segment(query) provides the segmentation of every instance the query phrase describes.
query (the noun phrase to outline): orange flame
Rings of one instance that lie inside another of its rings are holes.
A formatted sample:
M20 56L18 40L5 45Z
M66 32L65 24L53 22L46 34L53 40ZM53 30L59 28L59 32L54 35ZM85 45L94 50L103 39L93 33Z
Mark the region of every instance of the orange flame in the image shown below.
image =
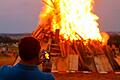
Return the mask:
M99 27L98 29L99 24L97 22L98 18L99 20L98 16L97 16L92 12L93 8L93 6L94 0L43 0L41 1L45 3L45 4L44 8L40 15L40 22L43 24L47 24L49 20L50 25L49 23L49 25L53 28L51 29L54 33L56 29L60 29L60 35L64 37L64 39L68 40L68 39L72 40L76 40L81 39L81 37L85 40L90 39L102 41L102 38L100 34Z

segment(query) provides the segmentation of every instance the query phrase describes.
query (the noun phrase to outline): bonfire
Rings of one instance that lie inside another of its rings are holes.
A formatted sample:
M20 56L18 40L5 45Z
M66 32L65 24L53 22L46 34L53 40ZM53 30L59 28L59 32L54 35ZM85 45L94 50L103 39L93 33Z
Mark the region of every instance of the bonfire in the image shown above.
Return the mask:
M43 49L46 49L50 51L52 56L60 58L64 61L60 62L56 62L57 68L62 65L60 65L58 66L59 63L62 64L67 66L67 68L64 70L70 70L67 65L65 64L69 64L66 58L67 57L71 55L77 55L78 57L78 70L100 71L109 71L118 70L118 68L112 68L117 64L114 64L114 60L112 56L109 55L112 55L110 48L106 45L108 38L109 40L109 35L106 34L108 33L101 33L99 29L99 23L97 22L99 18L95 13L93 8L94 2L95 4L94 0L42 0L42 2L44 5L44 6L40 14L40 16L39 23L37 27L33 32L32 34L33 36L34 37L40 41L40 45L41 44ZM107 64L107 68L106 66L103 66ZM62 59L66 59L65 61Z

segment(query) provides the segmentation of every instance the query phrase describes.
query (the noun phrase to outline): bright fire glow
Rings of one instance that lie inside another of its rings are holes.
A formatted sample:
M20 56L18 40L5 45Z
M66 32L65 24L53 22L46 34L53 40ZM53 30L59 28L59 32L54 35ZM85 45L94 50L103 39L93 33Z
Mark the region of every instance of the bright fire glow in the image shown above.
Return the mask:
M43 24L47 24L48 22L48 20L52 31L55 32L56 29L60 29L60 35L64 37L64 39L69 40L67 39L73 40L77 40L82 38L78 37L80 36L85 40L90 39L97 40L101 41L102 39L102 38L100 34L99 27L98 29L99 24L97 22L98 18L99 20L98 16L95 15L92 10L93 10L93 8L94 0L42 0L43 4L44 2L45 4L44 8L40 15L40 22Z

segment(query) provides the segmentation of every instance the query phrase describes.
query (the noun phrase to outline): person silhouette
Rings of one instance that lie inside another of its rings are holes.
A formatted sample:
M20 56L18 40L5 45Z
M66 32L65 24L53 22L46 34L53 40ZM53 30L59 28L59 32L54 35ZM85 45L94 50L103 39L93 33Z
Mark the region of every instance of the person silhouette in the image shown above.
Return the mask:
M20 40L18 46L19 51L19 55L21 59L20 62L13 66L3 65L5 66L0 67L0 80L55 80L55 78L53 74L51 73L42 72L38 67L37 65L39 65L42 61L40 59L40 54L41 56L40 51L41 47L39 41L36 39L32 37L25 37L21 39Z

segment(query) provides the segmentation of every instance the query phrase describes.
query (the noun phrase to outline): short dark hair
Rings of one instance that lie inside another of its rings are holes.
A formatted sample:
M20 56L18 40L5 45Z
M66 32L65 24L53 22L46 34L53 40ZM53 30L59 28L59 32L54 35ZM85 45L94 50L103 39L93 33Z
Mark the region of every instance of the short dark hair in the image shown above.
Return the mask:
M36 57L39 57L39 53L41 48L39 41L32 37L25 37L21 39L18 45L20 58L25 61L28 61Z

